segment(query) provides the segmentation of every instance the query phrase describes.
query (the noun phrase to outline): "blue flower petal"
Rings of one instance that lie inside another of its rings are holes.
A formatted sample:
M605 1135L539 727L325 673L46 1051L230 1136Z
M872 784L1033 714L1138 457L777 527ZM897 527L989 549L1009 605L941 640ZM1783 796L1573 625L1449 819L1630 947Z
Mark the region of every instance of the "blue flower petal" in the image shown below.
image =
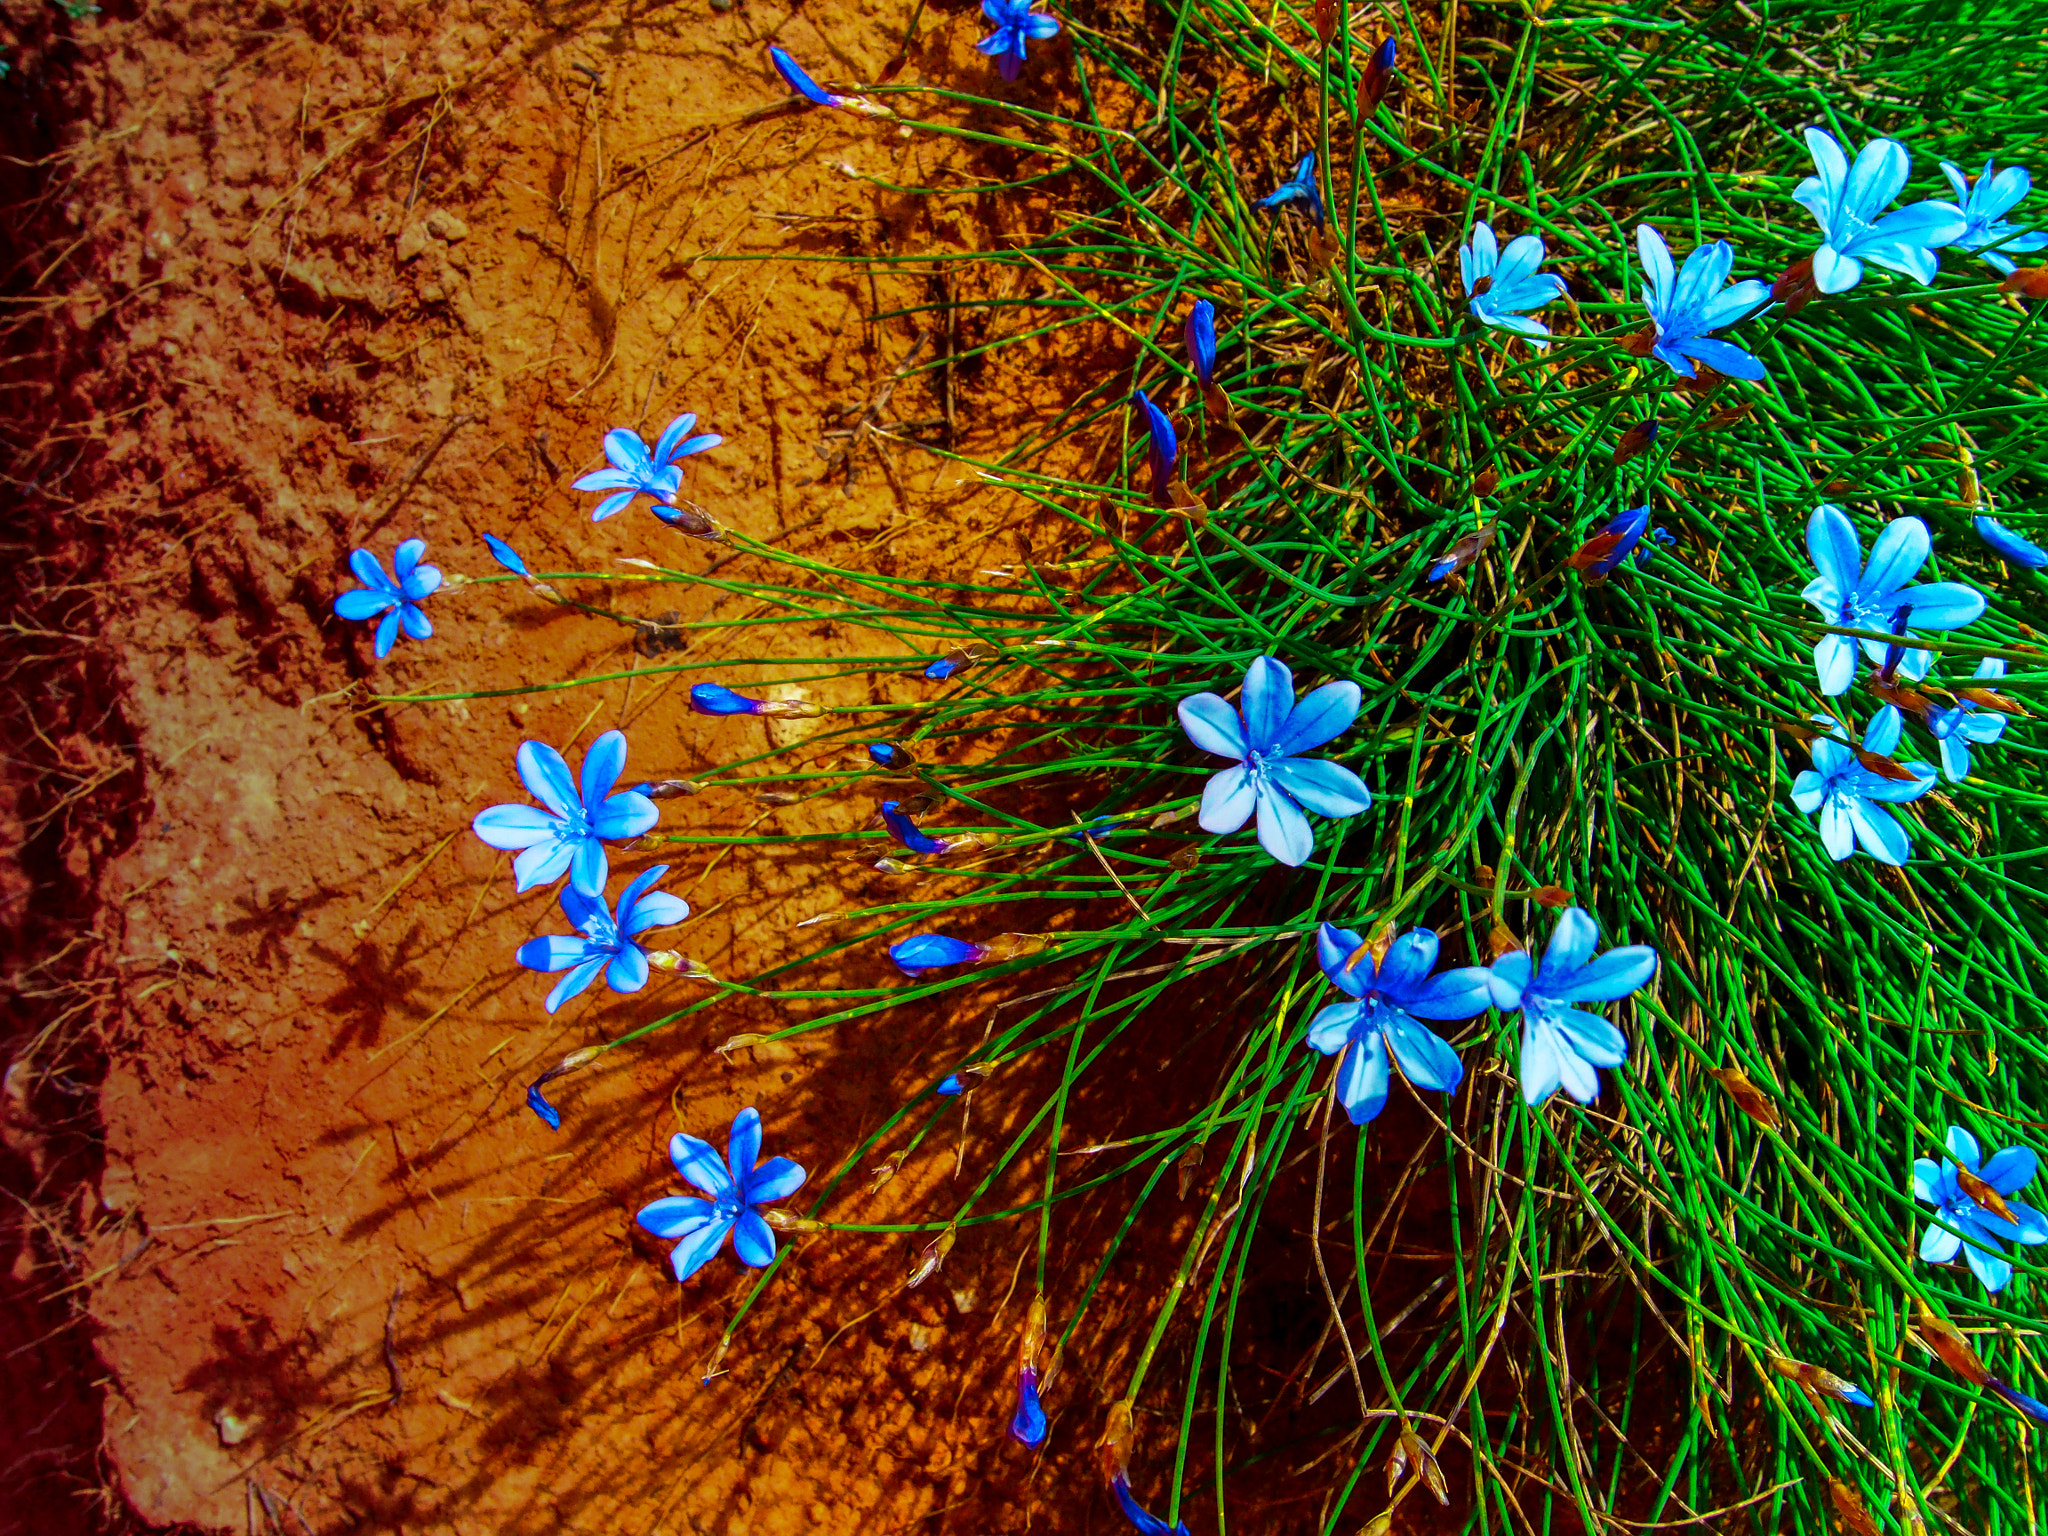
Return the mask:
M1314 852L1313 830L1302 810L1285 792L1270 786L1255 786L1255 794L1259 841L1268 854L1278 862L1292 868L1299 868Z

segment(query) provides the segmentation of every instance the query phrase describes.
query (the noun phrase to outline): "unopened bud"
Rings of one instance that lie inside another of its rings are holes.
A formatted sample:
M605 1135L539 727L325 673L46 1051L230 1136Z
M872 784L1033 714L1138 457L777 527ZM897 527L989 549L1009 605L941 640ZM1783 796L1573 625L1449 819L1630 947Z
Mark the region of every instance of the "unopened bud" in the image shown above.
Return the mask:
M685 779L666 779L641 783L633 787L634 791L650 799L659 800L691 796L702 793L705 787L701 782Z
M873 867L876 871L893 876L902 876L916 873L915 867L901 860L890 857L885 857L875 861Z
M792 792L776 790L758 790L752 795L756 802L768 807L781 807L797 804L802 797Z
M762 716L809 719L822 717L825 712L821 706L804 700L770 700L762 702L754 712Z
M741 1033L730 1037L714 1049L718 1054L725 1055L737 1050L751 1048L768 1042L772 1036L759 1033Z
M1037 1369L1047 1330L1048 1308L1044 1295L1036 1295L1027 1310L1025 1323L1020 1342L1019 1363L1021 1368Z
M955 1228L949 1227L944 1230L924 1249L907 1280L907 1288L916 1289L937 1272L952 1249L956 1240Z
M1127 1478L1131 1440L1133 1432L1133 1406L1128 1398L1112 1404L1102 1435L1097 1444L1098 1461L1106 1479L1112 1482Z
M725 537L727 529L694 502L683 502L672 506L657 504L653 509L657 518L681 534L708 542L718 542Z
M661 970L675 972L689 979L712 981L718 980L713 973L693 960L674 951L646 951L646 958L650 966Z
M1005 933L995 937L982 947L983 954L978 958L983 961L1003 961L1042 953L1056 940L1054 935L1025 933ZM993 1070L985 1067L982 1071Z
M900 1171L908 1152L898 1152L874 1167L871 1171L868 1193L872 1194L878 1191L891 1181Z
M551 584L529 574L521 577L522 584L533 594L557 605L568 605L569 599Z
M828 1224L821 1221L796 1215L777 1208L761 1208L760 1213L769 1226L777 1231L799 1233L823 1231L828 1229Z
M1780 1113L1770 1098L1738 1067L1708 1069L1708 1075L1716 1079L1742 1112L1767 1131L1778 1131L1782 1124Z

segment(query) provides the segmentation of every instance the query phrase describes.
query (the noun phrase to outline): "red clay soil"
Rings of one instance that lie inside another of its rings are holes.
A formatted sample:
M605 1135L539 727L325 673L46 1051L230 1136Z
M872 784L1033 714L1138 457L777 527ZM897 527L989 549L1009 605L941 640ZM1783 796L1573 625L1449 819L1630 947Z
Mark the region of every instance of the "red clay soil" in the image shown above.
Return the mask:
M1012 1286L1020 1247L963 1243L938 1283L905 1294L903 1239L806 1240L712 1382L697 1380L751 1278L727 1261L679 1291L631 1213L676 1186L662 1149L676 1127L717 1135L742 1104L762 1106L771 1148L820 1169L940 1069L939 1020L719 1057L716 1040L781 1021L733 1010L560 1087L568 1124L551 1135L523 1105L523 1086L550 1063L695 994L682 979L547 1015L512 949L560 915L465 830L477 808L514 798L513 748L629 728L634 775L681 775L740 754L760 726L692 717L671 678L511 699L386 711L370 693L483 688L637 667L628 630L538 604L510 585L444 591L429 606L437 634L374 662L366 630L331 615L348 549L419 536L448 573L488 573L479 532L507 536L540 568L615 571L628 555L700 570L718 556L637 512L595 525L566 481L594 466L601 432L693 410L727 443L693 463L687 493L751 536L894 569L968 569L1017 552L1016 508L920 454L828 434L868 413L921 336L916 323L865 318L937 298L929 270L873 280L846 266L718 258L943 249L997 239L1030 205L898 197L848 173L927 182L955 150L829 113L759 115L784 97L763 56L777 35L833 77L876 74L901 35L869 6L782 13L168 5L65 22L17 56L13 89L36 105L13 285L28 307L10 379L38 425L15 435L36 533L13 600L24 634L7 801L20 834L5 873L18 1017L7 1103L11 1244L8 1433L22 1529L753 1532L933 1529L1056 1527L1033 1492L1054 1470L1002 1440L1004 1377L1026 1297ZM847 900L846 867L685 853L667 883L698 908L680 943L721 975L771 964L790 924ZM838 1214L886 1222L950 1211L951 1140ZM914 71L983 82L976 17L932 14ZM776 814L733 793L667 803L664 828L738 830ZM945 417L949 402L923 383L898 387L880 421ZM591 582L576 593L643 617L678 600ZM745 630L694 643L748 682ZM1024 401L1031 380L986 369L981 388ZM692 593L686 618L739 612L710 590ZM1090 1480L1082 1524L1114 1521ZM865 806L802 814L850 826Z
M906 197L876 183L968 185L987 169L945 142L827 113L782 111L764 47L778 37L830 78L873 79L902 35L897 7L783 12L713 9L114 6L82 22L40 13L12 57L11 476L26 509L4 578L13 615L0 870L10 999L4 1131L8 1527L33 1530L721 1533L1116 1531L1088 1450L1165 1277L1138 1263L1106 1291L1051 1397L1052 1448L1035 1458L1003 1438L1012 1354L1030 1287L1025 1229L971 1229L934 1283L906 1292L906 1238L806 1237L709 1382L717 1340L752 1279L727 1260L678 1289L632 1212L676 1187L663 1147L675 1128L712 1136L755 1103L774 1151L821 1171L953 1060L990 1000L721 1056L720 1040L789 1022L767 1005L725 1007L558 1085L565 1128L551 1134L523 1104L524 1085L558 1059L702 993L675 976L630 999L600 990L550 1020L512 950L560 915L465 829L478 808L517 798L514 748L629 730L631 777L687 776L762 744L761 723L694 717L671 673L560 692L391 709L373 693L468 691L657 666L619 625L539 604L512 584L447 588L427 605L437 633L374 661L367 628L332 616L349 549L420 537L449 574L490 574L479 533L504 535L539 569L630 573L629 557L701 572L722 556L634 511L597 525L568 486L615 423L650 432L684 409L727 441L691 463L685 492L751 537L880 569L931 574L1063 550L1019 503L929 456L845 428L949 418L970 451L1082 389L1027 351L898 383L904 360L965 343L926 317L869 318L958 296L933 266L882 274L795 257L985 249L1044 213L1020 196ZM675 943L722 976L773 965L792 925L863 896L860 864L679 849L665 884L697 908ZM864 1223L942 1219L954 1209L957 1135L948 1131L873 1195L849 1184L830 1214ZM866 802L777 809L730 791L664 803L664 831L850 827ZM905 77L995 90L972 7L933 9ZM1288 1303L1256 1298L1239 1327L1307 1354L1320 1321L1299 1303L1305 1211L1274 1211ZM588 582L572 592L635 617L738 618L747 603L713 589ZM1312 1529L1316 1502L1253 1460L1239 1530ZM742 630L696 632L691 659L732 658L731 684L758 680ZM876 639L818 626L804 648L873 655ZM1083 1141L1122 1134L1119 1108L1084 1106ZM854 673L813 694L848 703L883 685ZM1141 1424L1156 1487L1171 1426ZM1038 88L1072 89L1059 42Z

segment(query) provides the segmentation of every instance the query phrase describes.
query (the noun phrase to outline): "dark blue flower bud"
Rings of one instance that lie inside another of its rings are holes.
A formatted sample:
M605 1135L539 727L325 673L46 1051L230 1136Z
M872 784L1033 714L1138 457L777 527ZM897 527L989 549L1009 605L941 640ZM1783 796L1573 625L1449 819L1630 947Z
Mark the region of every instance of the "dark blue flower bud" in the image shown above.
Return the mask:
M890 800L882 803L880 810L883 820L894 837L910 851L923 854L943 853L946 847L944 843L923 833L911 818L900 809L898 801Z
M916 936L890 945L890 958L905 974L916 977L928 971L982 960L988 952L984 947L944 935L929 934ZM947 1080L957 1082L957 1077Z
M526 577L532 575L522 558L506 541L486 532L482 537L491 555L503 567L517 576Z
M764 701L749 698L715 683L698 683L691 688L690 706L696 713L712 716L727 716L764 713Z
M1206 387L1212 383L1216 354L1216 339L1214 325L1214 307L1207 299L1195 302L1185 322L1184 337L1190 362L1201 384Z
M1973 521L1974 529L1982 541L2001 557L2023 566L2035 569L2048 567L2048 551L2008 529L1995 519L1985 515L1977 515Z
M1017 1405L1008 1429L1011 1438L1028 1447L1038 1447L1046 1438L1048 1423L1038 1392L1038 1371L1028 1366L1019 1370L1017 1384Z

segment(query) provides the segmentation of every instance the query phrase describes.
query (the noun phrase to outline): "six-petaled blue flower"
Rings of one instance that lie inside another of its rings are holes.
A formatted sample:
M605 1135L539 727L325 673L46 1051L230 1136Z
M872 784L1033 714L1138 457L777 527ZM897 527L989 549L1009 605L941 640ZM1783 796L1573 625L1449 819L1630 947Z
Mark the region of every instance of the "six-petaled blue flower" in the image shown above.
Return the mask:
M1891 632L1892 618L1903 608L1910 608L1910 629L1943 630L1959 628L1976 620L1984 612L1985 597L1965 585L1945 582L1908 586L1932 553L1927 525L1910 515L1890 521L1875 540L1867 568L1863 563L1860 541L1853 524L1838 507L1822 503L1809 518L1806 532L1807 548L1818 574L1801 593L1828 625ZM1831 697L1847 691L1855 677L1858 640L1844 635L1823 635L1815 646L1814 658L1820 690ZM1925 677L1932 664L1932 652L1909 648L1900 659L1899 672L1913 680ZM1887 646L1883 640L1861 640L1862 652L1876 665L1884 663Z
M592 510L592 521L602 520L623 511L642 493L664 502L679 494L681 479L680 459L717 446L723 439L715 434L689 435L698 418L687 412L671 420L651 450L637 432L617 427L605 435L604 450L611 467L585 476L573 483L576 490L610 492Z
M1946 1265L1961 1251L1971 1269L1989 1293L2002 1290L2011 1279L2012 1267L2002 1255L2001 1240L2033 1245L2048 1243L2048 1217L2029 1205L2006 1198L2030 1183L2037 1169L2037 1156L2030 1147L2007 1147L1981 1163L1978 1140L1965 1128L1950 1126L1946 1138L1947 1157L1941 1162L1916 1158L1913 1169L1914 1190L1918 1198L1937 1207L1939 1224L1929 1224L1922 1236L1918 1255L1926 1262ZM2011 1219L1966 1192L1957 1170L1964 1169L2003 1201Z
M1871 857L1892 866L1903 865L1910 856L1911 838L1903 826L1880 806L1911 802L1927 792L1936 782L1935 769L1921 761L1899 765L1914 776L1910 781L1890 778L1864 765L1851 748L1841 726L1825 716L1814 717L1830 725L1834 732L1810 743L1814 767L1798 774L1790 794L1795 807L1807 814L1817 813L1822 844L1835 861L1847 860L1859 845ZM1873 715L1862 741L1862 751L1887 759L1897 750L1904 720L1896 706L1884 705Z
M1973 527L1979 538L2001 557L2028 568L2037 569L2048 567L2048 550L2022 537L1990 516L1979 514L1973 520Z
M2007 724L2005 715L1994 710L1981 711L1977 703L1967 698L1959 698L1953 706L1932 708L1926 715L1926 728L1937 741L1943 775L1951 782L1963 782L1970 774L1970 746L1994 743L2002 737ZM1996 657L1982 660L1972 676L1977 681L2002 679L2006 672L2006 661Z
M1575 906L1561 914L1538 969L1527 950L1512 951L1495 962L1487 975L1492 1004L1505 1012L1522 1011L1521 1077L1524 1102L1532 1107L1542 1104L1561 1087L1582 1104L1591 1102L1600 1089L1597 1068L1618 1068L1626 1058L1627 1042L1619 1029L1602 1017L1573 1005L1621 1000L1649 982L1657 972L1658 956L1654 947L1640 945L1617 948L1595 957L1599 934L1592 915Z
M1531 338L1531 344L1540 349L1547 347L1548 327L1526 314L1564 296L1567 290L1562 277L1536 271L1546 256L1542 238L1530 232L1517 237L1502 251L1490 226L1483 221L1474 224L1470 241L1459 248L1461 276L1470 314L1485 326L1512 331Z
M911 753L896 743L888 742L876 742L867 745L866 750L869 757L876 765L886 769L901 769L915 766L915 760Z
M1270 194L1257 200L1254 206L1262 210L1270 211L1289 206L1300 208L1307 214L1319 230L1324 226L1326 214L1315 174L1316 155L1312 152L1301 159L1292 175Z
M1215 692L1198 693L1180 701L1177 713L1185 732L1199 749L1236 760L1236 765L1214 775L1205 786L1198 823L1206 832L1237 832L1256 811L1260 844L1279 863L1298 868L1313 853L1314 835L1303 809L1332 819L1354 816L1371 807L1371 793L1354 772L1334 762L1297 756L1334 738L1352 726L1361 704L1361 688L1349 680L1327 683L1296 702L1290 669L1271 656L1253 659L1244 676L1241 713Z
M638 1224L661 1239L680 1239L670 1258L678 1282L687 1281L716 1255L730 1231L736 1256L749 1267L764 1267L775 1259L776 1236L757 1207L788 1197L804 1184L805 1168L782 1156L759 1162L762 1137L761 1119L755 1107L744 1107L733 1121L724 1160L706 1141L679 1132L670 1141L669 1154L678 1174L707 1198L677 1196L653 1201L636 1214Z
M1951 242L1955 247L1976 253L1983 262L2002 273L2011 274L2016 266L2007 253L2028 253L2048 247L2048 232L2022 232L2006 220L2006 215L2030 194L2031 178L2025 167L2010 166L1994 175L1995 160L1987 159L1982 174L1973 186L1956 165L1943 160L1940 167L1953 188L1966 220L1965 231Z
M571 885L564 887L559 898L564 913L580 933L573 937L539 936L521 945L516 956L519 964L539 972L568 971L544 1000L549 1014L590 986L602 969L613 992L632 993L644 987L649 975L648 955L636 938L650 928L680 923L691 911L682 897L648 890L669 868L657 865L635 878L621 894L615 915L603 896L588 897Z
M363 586L337 595L333 610L345 620L364 620L383 615L374 634L374 654L380 660L390 652L400 631L419 641L431 636L434 628L418 604L441 585L442 573L435 567L418 563L426 548L424 540L412 539L402 542L393 554L392 575L387 575L380 561L366 549L354 549L349 557L350 569Z
M1060 32L1060 23L1053 16L1034 13L1031 0L981 0L984 17L996 25L996 31L975 43L978 51L995 58L1003 80L1012 81L1018 77L1025 59L1027 41L1048 39Z
M1430 975L1439 951L1438 935L1427 929L1413 929L1393 941L1378 967L1360 935L1326 922L1318 930L1318 959L1326 979L1353 1000L1329 1005L1318 1011L1307 1033L1306 1045L1327 1056L1349 1047L1336 1090L1353 1124L1362 1125L1376 1118L1385 1106L1390 1082L1389 1052L1415 1087L1451 1092L1462 1079L1463 1067L1454 1049L1417 1020L1462 1020L1484 1012L1490 1004L1489 972L1474 966Z
M515 759L520 779L544 808L504 803L478 812L471 826L485 844L504 851L521 850L513 863L517 891L555 881L566 869L575 888L588 897L602 897L608 877L608 858L604 843L640 837L657 823L659 812L651 800L637 789L611 793L624 767L627 745L624 734L615 730L602 734L585 753L579 784L559 752L533 740L521 744Z
M1643 304L1651 319L1655 336L1648 349L1681 377L1696 377L1695 362L1735 379L1761 380L1767 371L1755 357L1729 342L1714 339L1713 334L1758 309L1769 298L1770 284L1752 278L1723 289L1733 267L1734 250L1725 239L1697 247L1688 255L1682 271L1675 269L1668 245L1652 225L1639 225L1636 244L1644 271Z
M1802 181L1792 194L1821 227L1822 243L1812 256L1813 281L1822 293L1850 291L1861 281L1866 261L1931 284L1939 265L1934 250L1951 243L1964 233L1968 222L1961 208L1945 202L1925 201L1887 213L1911 174L1910 156L1902 143L1881 137L1865 145L1851 166L1838 142L1822 128L1807 128L1804 135L1818 174Z

